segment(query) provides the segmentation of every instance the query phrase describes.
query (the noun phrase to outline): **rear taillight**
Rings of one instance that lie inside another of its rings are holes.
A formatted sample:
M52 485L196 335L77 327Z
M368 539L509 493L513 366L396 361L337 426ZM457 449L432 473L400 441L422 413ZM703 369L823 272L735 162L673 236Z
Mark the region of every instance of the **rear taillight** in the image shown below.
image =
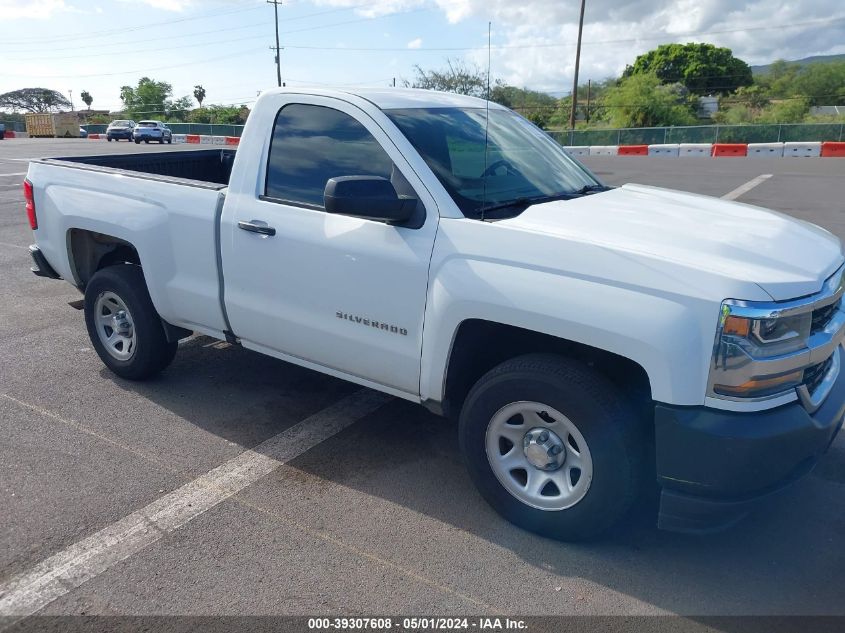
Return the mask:
M24 180L23 187L26 204L25 206L28 219L32 230L36 230L38 228L32 183L28 180Z

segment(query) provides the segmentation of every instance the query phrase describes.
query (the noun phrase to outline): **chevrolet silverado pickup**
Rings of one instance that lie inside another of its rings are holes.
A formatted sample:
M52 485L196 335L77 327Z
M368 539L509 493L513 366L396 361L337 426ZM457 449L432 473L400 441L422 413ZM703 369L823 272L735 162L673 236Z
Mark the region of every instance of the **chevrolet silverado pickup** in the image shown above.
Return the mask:
M732 525L757 502L809 473L839 431L845 411L843 278L843 249L839 239L819 227L761 208L649 186L606 187L541 130L506 108L471 97L403 89L346 91L273 89L259 97L237 150L226 148L34 160L25 183L26 211L37 243L31 247L37 275L66 280L82 291L86 327L100 359L118 376L137 381L162 371L175 357L178 340L197 332L403 398L457 420L459 442L470 476L485 499L503 516L529 530L560 539L590 538L618 521L660 486L659 528L700 533Z

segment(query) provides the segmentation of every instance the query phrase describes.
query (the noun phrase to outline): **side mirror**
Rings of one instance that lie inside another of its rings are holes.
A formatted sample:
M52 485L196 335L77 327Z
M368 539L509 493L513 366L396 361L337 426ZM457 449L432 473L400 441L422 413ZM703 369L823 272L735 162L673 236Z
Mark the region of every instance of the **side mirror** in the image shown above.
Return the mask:
M413 215L417 201L410 198L401 198L387 178L376 176L344 176L329 179L324 190L324 206L328 213L351 216L382 221L392 224L401 224L407 222Z

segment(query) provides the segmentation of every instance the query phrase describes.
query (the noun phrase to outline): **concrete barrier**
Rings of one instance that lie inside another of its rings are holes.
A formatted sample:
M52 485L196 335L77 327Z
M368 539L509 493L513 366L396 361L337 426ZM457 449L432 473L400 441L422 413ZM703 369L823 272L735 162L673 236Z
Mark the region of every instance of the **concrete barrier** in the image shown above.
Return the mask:
M845 142L822 142L821 155L823 157L841 157L845 158Z
M11 130L6 130L4 134L4 138L7 139L17 138L17 134L15 131Z
M750 157L782 157L784 154L784 143L749 143L747 154Z
M821 154L821 142L788 142L784 144L784 157L819 157Z
M224 136L213 136L212 139L212 144L215 145L226 145L226 137Z
M200 135L191 134L187 134L186 137L186 143L197 144L201 143Z
M623 145L618 147L618 155L623 156L647 156L649 153L649 145Z
M590 146L589 151L589 156L616 156L618 153L618 146Z
M680 148L679 144L653 144L648 146L648 156L669 157L678 157Z
M186 137L188 135L182 134L173 134L172 137L172 142L175 144L183 144L187 142Z
M706 143L685 143L679 145L679 157L710 157L712 154L712 144Z
M589 156L591 148L588 146L564 146L564 150L570 155L575 156Z
M213 144L213 141L214 137L209 135L201 135L200 134L199 139L200 144Z
M239 137L234 137L229 136L225 137L225 145L230 146L235 146L239 145Z
M718 143L713 145L712 154L713 157L746 157L747 155L748 148L747 144L720 144Z

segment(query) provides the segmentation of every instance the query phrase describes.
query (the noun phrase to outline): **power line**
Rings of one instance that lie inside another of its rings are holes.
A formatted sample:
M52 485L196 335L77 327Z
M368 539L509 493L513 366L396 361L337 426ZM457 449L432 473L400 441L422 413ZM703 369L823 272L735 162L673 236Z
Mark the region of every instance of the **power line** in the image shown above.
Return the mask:
M235 13L251 11L260 8L260 6L246 6L254 4L246 0L240 3L240 7L198 15L164 21L93 32L83 34L64 36L54 36L42 38L28 38L21 40L6 40L3 44L31 44L41 41L48 43L93 39L103 37L108 37L118 34L123 34L156 27L226 15Z
M256 36L250 35L243 37L224 39L217 39L206 42L198 42L187 44L179 44L174 46L160 47L148 50L133 48L129 49L104 51L80 55L62 55L62 59L80 59L100 57L104 54L111 55L120 55L143 54L154 52L198 48L206 46L218 46L225 44L254 40ZM427 9L417 9L412 11L392 14L370 18L364 18L308 27L286 31L279 31L280 35L311 31L365 21L397 16L424 10ZM255 26L266 26L266 21L243 26L198 33L195 35L251 28ZM16 58L6 60L24 62L55 59L55 56L51 56ZM51 49L52 51L67 50L77 50L81 48L100 48L96 45L82 47L73 47L65 49ZM268 4L273 4L273 0L267 0ZM159 39L173 39L171 37ZM116 44L108 44L107 46L113 46ZM282 0L277 0L280 5Z

